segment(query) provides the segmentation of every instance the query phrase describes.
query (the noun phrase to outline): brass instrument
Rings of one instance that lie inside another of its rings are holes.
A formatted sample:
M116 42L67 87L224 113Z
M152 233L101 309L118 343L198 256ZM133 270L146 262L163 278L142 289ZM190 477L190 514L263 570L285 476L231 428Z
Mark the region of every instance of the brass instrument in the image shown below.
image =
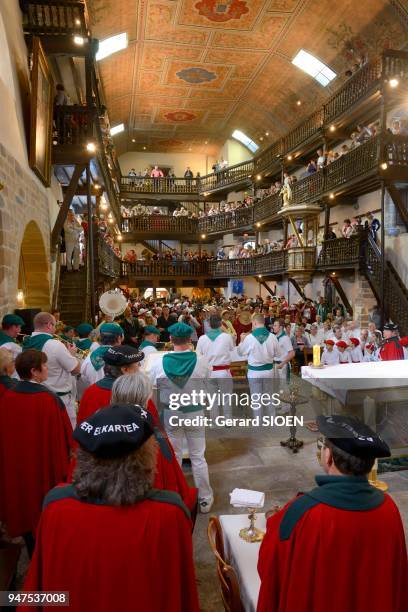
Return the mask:
M68 349L70 345L71 346L75 346L77 355L82 359L84 359L88 356L90 351L89 350L84 350L77 347L74 342L70 342L58 335L54 334L51 338L56 339L63 343ZM17 335L22 337L21 341L21 345L24 342L25 338L30 337L30 334L19 334Z

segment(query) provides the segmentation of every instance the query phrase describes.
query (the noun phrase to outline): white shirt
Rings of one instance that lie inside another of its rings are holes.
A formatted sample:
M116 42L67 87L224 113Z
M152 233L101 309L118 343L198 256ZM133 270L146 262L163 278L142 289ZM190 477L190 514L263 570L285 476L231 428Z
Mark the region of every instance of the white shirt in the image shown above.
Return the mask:
M341 353L341 352L337 350L337 352L339 359L339 363L342 364L348 363L352 363L351 355L349 350L346 349L345 351Z
M86 388L102 379L104 376L104 367L102 367L98 370L95 370L90 358L90 353L86 358L81 365L81 381L84 388Z
M319 346L323 344L323 339L324 341L322 330L319 329L316 335L308 334L308 338L311 346Z
M274 361L281 362L287 359L288 353L294 351L293 346L291 341L289 337L285 334L278 339L275 337L277 340L279 345L279 349L278 354L274 360Z
M279 353L279 346L277 338L272 334L270 333L266 341L262 345L250 332L240 343L236 349L239 355L247 358L248 365L255 366L260 366L273 363L273 362L277 357ZM250 375L251 371L247 373Z
M208 391L206 382L210 377L212 370L208 361L205 357L197 355L197 361L191 376L184 386L181 388L171 381L166 375L163 366L163 358L166 353L161 354L148 362L146 372L154 386L158 388L159 402L159 407L163 407L167 408L169 404L169 396L172 394L179 396L184 393L190 394L194 390L198 392L201 390ZM179 352L190 352L189 350Z
M63 343L49 335L50 339L44 344L42 351L47 354L48 360L48 378L45 385L57 393L71 392L72 388L72 377L71 372L77 367L78 363L77 359L71 354ZM32 332L33 337L45 332Z
M363 361L363 353L361 347L362 346L357 346L354 348L349 349L350 355L351 355L351 359L353 363L358 363Z
M10 341L11 342L6 342L0 346L0 348L5 349L6 349L11 352L13 356L13 360L15 361L16 357L21 353L22 349L22 347L18 344L16 342Z
M234 344L232 336L228 333L222 332L213 342L208 336L202 335L198 340L196 351L198 355L206 357L211 366L220 365L229 365L231 362L231 352L234 348Z
M322 355L321 362L324 365L337 365L340 363L339 358L339 352L334 350L329 352L326 348L325 348Z
M144 367L144 365L149 354L156 352L158 352L158 350L153 346L148 345L144 347L139 349L141 351L144 353L144 358L140 363L141 367Z

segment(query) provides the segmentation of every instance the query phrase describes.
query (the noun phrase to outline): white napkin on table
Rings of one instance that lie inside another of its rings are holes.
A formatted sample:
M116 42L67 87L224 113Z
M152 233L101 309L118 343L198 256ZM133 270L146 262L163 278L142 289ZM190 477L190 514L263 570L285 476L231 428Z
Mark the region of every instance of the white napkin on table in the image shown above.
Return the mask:
M235 507L258 508L263 508L265 501L265 493L257 491L235 488L230 495L230 501L231 505Z

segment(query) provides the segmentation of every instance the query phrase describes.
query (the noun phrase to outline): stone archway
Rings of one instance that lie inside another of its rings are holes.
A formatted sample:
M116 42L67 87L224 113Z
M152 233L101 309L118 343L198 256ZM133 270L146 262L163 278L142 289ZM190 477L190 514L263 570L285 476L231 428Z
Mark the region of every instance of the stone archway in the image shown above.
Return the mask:
M30 221L25 229L20 249L18 280L18 288L23 294L23 299L19 305L20 307L31 308L39 308L43 310L49 310L50 304L49 263L47 259L45 247L41 232L38 226L34 221Z

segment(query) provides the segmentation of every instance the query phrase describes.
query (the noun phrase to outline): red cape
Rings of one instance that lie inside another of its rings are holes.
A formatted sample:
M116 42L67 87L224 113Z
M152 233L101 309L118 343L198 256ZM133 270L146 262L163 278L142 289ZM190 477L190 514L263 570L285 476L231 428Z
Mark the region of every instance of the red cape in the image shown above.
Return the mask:
M388 360L392 361L393 360L404 360L404 353L403 348L400 343L398 338L391 338L385 341L380 350L379 356L382 361Z
M0 520L6 523L8 534L12 537L19 536L27 532L34 532L40 517L43 499L49 490L66 478L72 439L72 428L64 405L58 397L42 385L20 380L15 387L5 392L0 401Z
M233 326L237 334L237 344L239 344L241 335L242 333L246 333L251 331L252 329L252 323L250 323L246 325L242 324L237 318L233 323Z
M71 498L50 502L45 508L39 525L35 550L24 585L24 591L41 590L68 591L70 598L69 612L133 612L138 609L142 612L198 612L199 608L194 570L191 529L191 522L182 509L177 505L149 500L145 500L128 507L117 507L82 502ZM43 608L19 606L19 609L32 612Z
M408 574L407 557L403 527L397 507L389 496L385 495L384 502L378 507L369 511L355 511L341 510L322 503L307 511L299 521L289 539L280 540L279 527L287 506L268 520L266 534L260 549L258 567L261 583L257 612L386 612L406 612L408 608Z
M197 500L197 489L189 486L175 456L173 448L168 438L162 425L155 405L153 401L149 400L147 405L147 409L151 414L154 420L155 425L159 431L162 439L161 444L165 452L158 453L157 466L157 472L153 486L158 489L170 490L179 493L187 507L192 511L195 509ZM103 383L104 379L87 388L81 400L78 416L78 423L89 417L97 410L110 404L111 396L111 389L106 388L109 385ZM74 456L71 462L68 481L72 481L72 476L75 465L75 459Z

